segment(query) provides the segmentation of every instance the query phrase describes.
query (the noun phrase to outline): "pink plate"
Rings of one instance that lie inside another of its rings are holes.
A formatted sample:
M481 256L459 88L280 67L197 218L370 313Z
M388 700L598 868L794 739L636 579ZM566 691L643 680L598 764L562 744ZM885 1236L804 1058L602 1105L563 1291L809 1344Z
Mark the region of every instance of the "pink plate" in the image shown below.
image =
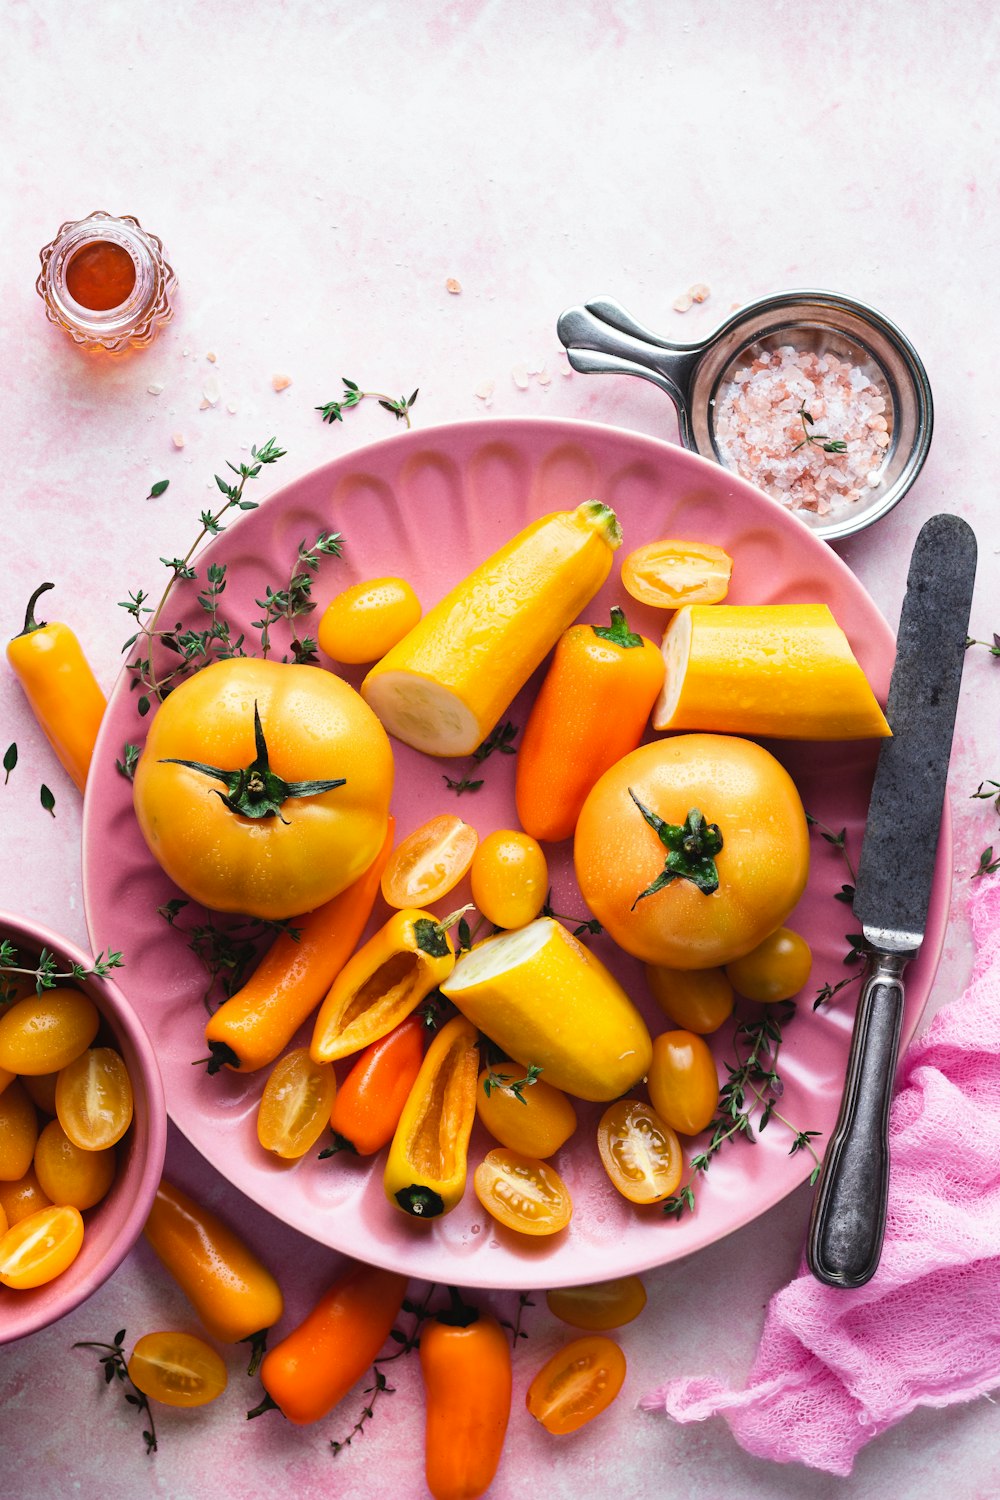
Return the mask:
M409 1220L386 1202L381 1161L307 1158L285 1167L263 1153L255 1136L255 1114L265 1075L207 1074L191 1062L204 1055L204 973L180 932L157 915L157 907L177 893L148 853L133 816L129 784L114 770L124 742L143 739L134 695L123 677L115 689L97 748L85 802L84 869L87 918L94 951L112 945L126 952L120 983L154 1039L171 1117L220 1172L255 1201L316 1240L364 1260L447 1283L509 1289L589 1282L650 1268L700 1249L766 1211L805 1179L813 1163L805 1152L788 1155L792 1136L776 1118L757 1142L724 1146L698 1187L697 1211L676 1222L622 1201L604 1175L593 1138L600 1106L579 1106L580 1128L555 1160L576 1205L570 1227L551 1239L528 1241L494 1225L469 1189L457 1210L430 1224ZM723 544L735 559L731 602L828 602L883 703L894 656L893 634L842 560L798 520L723 468L662 441L583 422L500 418L408 432L335 460L290 484L220 537L203 559L227 564L226 616L254 642L255 598L289 576L299 542L329 528L344 533L344 559L324 561L313 592L320 609L347 584L369 577L397 573L410 579L425 608L533 518L595 496L613 506L622 521L626 551L666 535ZM844 977L845 934L855 926L849 909L832 898L847 877L841 855L815 835L808 891L790 921L813 945L814 971L782 1050L783 1115L798 1128L829 1133L837 1117L855 996L814 1013L810 1004L818 985ZM397 839L440 811L458 811L483 834L516 824L513 797L514 756L494 755L475 771L486 784L458 800L442 778L468 774L471 762L438 762L395 744ZM833 829L845 828L856 860L878 746L866 743L770 745L796 779L808 812ZM946 813L924 948L908 973L904 1044L923 1010L943 942L950 885L951 832ZM641 968L602 936L593 945L641 1006L655 1031L668 1027L648 995ZM611 604L625 603L631 626L656 639L663 617L625 597L616 569L585 617L605 621ZM549 848L557 912L582 914L568 843ZM196 623L199 582L176 589L176 614ZM510 719L521 726L540 680L539 673L510 707ZM730 1027L715 1039L717 1060L733 1059ZM477 1125L471 1159L479 1160L491 1143ZM461 886L438 910L468 898ZM380 902L371 929L386 918Z

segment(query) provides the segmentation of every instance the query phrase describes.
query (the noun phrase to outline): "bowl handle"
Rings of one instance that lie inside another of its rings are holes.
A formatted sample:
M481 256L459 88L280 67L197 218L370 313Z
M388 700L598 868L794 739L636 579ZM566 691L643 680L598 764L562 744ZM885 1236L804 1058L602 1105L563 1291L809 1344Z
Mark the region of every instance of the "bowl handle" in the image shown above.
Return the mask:
M682 440L687 447L694 447L691 431L689 404L692 378L705 346L674 344L660 338L647 329L613 299L600 298L589 303L568 309L558 318L557 331L573 368L583 373L624 373L649 380L665 391L676 407Z

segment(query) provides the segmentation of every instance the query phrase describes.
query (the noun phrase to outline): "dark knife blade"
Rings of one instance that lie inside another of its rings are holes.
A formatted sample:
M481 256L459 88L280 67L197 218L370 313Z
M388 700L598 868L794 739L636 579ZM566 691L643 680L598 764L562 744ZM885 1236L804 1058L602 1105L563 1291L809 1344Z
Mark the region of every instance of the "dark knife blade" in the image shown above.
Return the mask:
M807 1260L814 1275L828 1285L851 1288L865 1284L876 1271L884 1235L888 1182L888 1118L903 1009L903 971L924 940L976 569L976 539L961 517L941 513L926 522L918 536L911 559L886 712L893 736L880 749L859 865L854 907L869 949L869 965L858 1004L840 1114L824 1160L809 1230Z

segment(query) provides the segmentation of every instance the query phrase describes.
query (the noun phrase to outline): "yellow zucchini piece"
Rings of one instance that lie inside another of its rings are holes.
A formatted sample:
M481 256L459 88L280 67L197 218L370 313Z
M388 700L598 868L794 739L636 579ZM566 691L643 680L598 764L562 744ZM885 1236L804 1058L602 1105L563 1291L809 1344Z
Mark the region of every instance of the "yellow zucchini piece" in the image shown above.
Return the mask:
M522 1067L539 1066L546 1082L583 1100L608 1101L627 1091L646 1073L652 1058L652 1041L640 1013L607 968L557 921L541 917L525 927L490 938L462 957L440 988L460 1011Z
M799 740L847 740L890 736L890 728L846 637L825 603L760 605L689 605L677 611L664 635L665 683L651 719L656 730L695 730Z
M454 588L366 675L360 692L391 735L417 749L434 756L457 757L471 754L489 734L521 687L607 578L622 534L613 510L598 501L586 501L571 512L557 512L534 521Z

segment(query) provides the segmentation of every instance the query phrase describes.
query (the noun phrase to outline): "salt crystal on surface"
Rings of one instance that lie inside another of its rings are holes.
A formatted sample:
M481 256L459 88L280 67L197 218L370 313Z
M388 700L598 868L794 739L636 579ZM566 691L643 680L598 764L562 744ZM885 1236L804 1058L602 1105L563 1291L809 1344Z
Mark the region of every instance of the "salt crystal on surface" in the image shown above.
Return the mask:
M238 409L236 401L227 402L226 409L229 414L236 414Z
M686 313L693 306L693 300L690 294L686 292L673 299L672 309L679 313Z
M275 392L280 392L288 388L292 383L291 377L286 374L278 373L272 375L271 384Z
M537 374L538 384L542 386L548 386L551 382L551 376L547 370L543 367Z
M214 364L217 362L217 357L216 353L212 351L208 351L205 356L206 360Z
M213 404L207 398L203 397L199 404L199 409L203 411L210 408Z
M460 294L462 290L460 282L454 278L447 278L445 285L446 289L449 294L456 295Z
M203 388L203 395L204 399L209 405L214 407L218 402L220 398L220 388L218 382L213 375L205 381Z
M156 382L148 384L147 388L147 392L154 396L160 395L164 389L164 385L161 383Z
M513 380L519 389L526 390L529 384L529 377L527 366L523 363L519 363L512 367L511 374Z
M182 449L185 445L186 440L185 435L182 431L176 430L171 435L171 440L175 449Z
M688 293L693 302L701 304L705 302L710 295L710 288L707 284L698 282L689 288Z
M476 388L474 393L477 398L487 403L489 402L494 392L495 385L493 380L485 380Z

